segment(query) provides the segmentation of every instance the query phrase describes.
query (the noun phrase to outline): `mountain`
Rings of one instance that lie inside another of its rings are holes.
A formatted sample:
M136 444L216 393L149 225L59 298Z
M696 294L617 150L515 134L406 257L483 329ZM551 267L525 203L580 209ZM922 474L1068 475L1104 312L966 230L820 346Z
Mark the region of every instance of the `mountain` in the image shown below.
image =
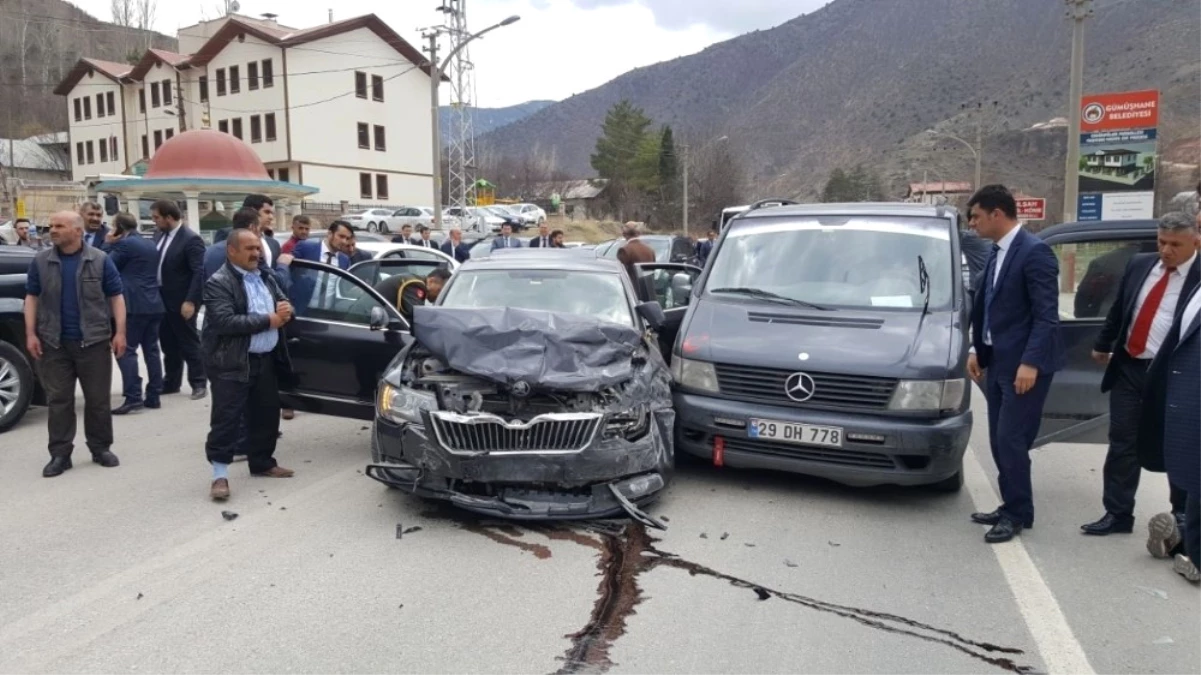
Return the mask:
M174 51L179 48L175 39L161 34L103 22L64 0L1 0L0 5L0 20L5 28L0 33L0 91L5 93L0 99L0 135L21 138L67 128L67 107L62 98L53 94L53 90L81 57L127 63L131 54L140 57L148 46Z
M983 180L1019 181L1027 194L1046 194L1061 187L1066 141L1065 126L1030 127L1067 114L1071 27L1058 0L904 0L836 0L824 8L771 29L750 33L712 46L699 53L631 71L598 88L574 96L480 138L476 146L500 156L531 154L553 158L559 168L581 178L594 175L589 161L606 112L616 102L628 98L657 122L672 124L678 137L702 150L722 138L749 176L746 198L778 195L811 198L818 194L832 169L862 163L881 173L891 194L902 197L907 182L923 178L972 181L973 159L966 147L923 133L931 127L973 140L978 122L983 133ZM1194 0L1095 0L1095 15L1086 22L1085 93L1153 88L1161 89L1160 143L1164 149L1196 137L1201 123L1201 28Z
M474 130L477 137L526 118L556 102L547 100L538 100L501 108L472 108ZM451 118L449 106L441 106L440 111L441 134L444 145L447 141Z

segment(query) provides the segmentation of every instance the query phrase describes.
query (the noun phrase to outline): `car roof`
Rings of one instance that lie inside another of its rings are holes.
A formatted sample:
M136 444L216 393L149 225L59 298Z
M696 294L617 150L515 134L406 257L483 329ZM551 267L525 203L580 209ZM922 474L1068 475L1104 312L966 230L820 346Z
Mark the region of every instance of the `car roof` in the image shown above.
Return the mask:
M1054 235L1070 234L1088 232L1146 231L1155 232L1159 224L1157 220L1139 219L1141 220L1115 220L1079 221L1059 224L1043 229L1038 233L1040 237L1044 238Z
M758 218L769 218L793 216L809 217L827 215L852 216L895 216L945 218L949 217L953 220L958 211L952 206L899 202L864 202L860 203L825 203L786 205L756 209L744 212L736 219L731 221L731 226L736 223Z
M531 268L570 271L611 273L620 273L624 271L623 266L615 260L575 254L555 249L523 249L494 250L493 255L483 258L474 258L467 261L459 268L461 272L482 269L502 270Z

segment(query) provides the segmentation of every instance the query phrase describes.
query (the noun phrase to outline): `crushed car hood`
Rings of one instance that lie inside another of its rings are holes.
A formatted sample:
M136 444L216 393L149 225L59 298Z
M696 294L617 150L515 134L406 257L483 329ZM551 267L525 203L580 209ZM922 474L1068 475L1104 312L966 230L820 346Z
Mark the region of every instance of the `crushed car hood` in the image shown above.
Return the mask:
M462 373L510 385L520 381L541 388L584 392L625 382L634 375L633 357L642 347L642 335L634 328L577 315L515 308L475 308L469 309L417 306L414 312L414 336L419 343L451 368Z

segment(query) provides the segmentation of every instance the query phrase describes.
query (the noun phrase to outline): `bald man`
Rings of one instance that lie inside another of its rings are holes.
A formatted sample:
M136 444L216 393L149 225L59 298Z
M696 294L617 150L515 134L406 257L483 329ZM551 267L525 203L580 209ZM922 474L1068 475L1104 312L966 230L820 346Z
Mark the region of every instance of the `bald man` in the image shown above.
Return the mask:
M118 458L110 451L113 440L111 404L113 357L125 354L126 311L121 277L113 261L100 249L85 243L85 222L79 213L65 211L50 216L49 229L52 246L40 251L31 263L27 276L24 310L27 352L36 362L47 399L50 461L43 470L43 477L55 477L72 468L71 458L76 430L75 394L77 382L84 394L84 424L86 441L94 462L108 468L119 466Z

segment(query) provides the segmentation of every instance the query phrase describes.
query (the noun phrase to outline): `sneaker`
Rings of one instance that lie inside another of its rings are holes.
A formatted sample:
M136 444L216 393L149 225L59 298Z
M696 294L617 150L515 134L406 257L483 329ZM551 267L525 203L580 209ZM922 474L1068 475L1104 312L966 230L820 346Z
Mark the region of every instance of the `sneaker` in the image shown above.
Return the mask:
M1187 580L1193 583L1201 583L1201 573L1188 557L1182 554L1177 554L1174 559L1173 564L1173 570L1184 577Z
M1165 512L1157 514L1151 518L1148 524L1149 533L1146 548L1153 557L1164 559L1171 557L1171 552L1181 541L1181 534L1177 524L1177 520L1173 514Z
M212 482L210 490L210 498L214 501L226 501L230 496L230 492L228 480L224 478L219 478Z

